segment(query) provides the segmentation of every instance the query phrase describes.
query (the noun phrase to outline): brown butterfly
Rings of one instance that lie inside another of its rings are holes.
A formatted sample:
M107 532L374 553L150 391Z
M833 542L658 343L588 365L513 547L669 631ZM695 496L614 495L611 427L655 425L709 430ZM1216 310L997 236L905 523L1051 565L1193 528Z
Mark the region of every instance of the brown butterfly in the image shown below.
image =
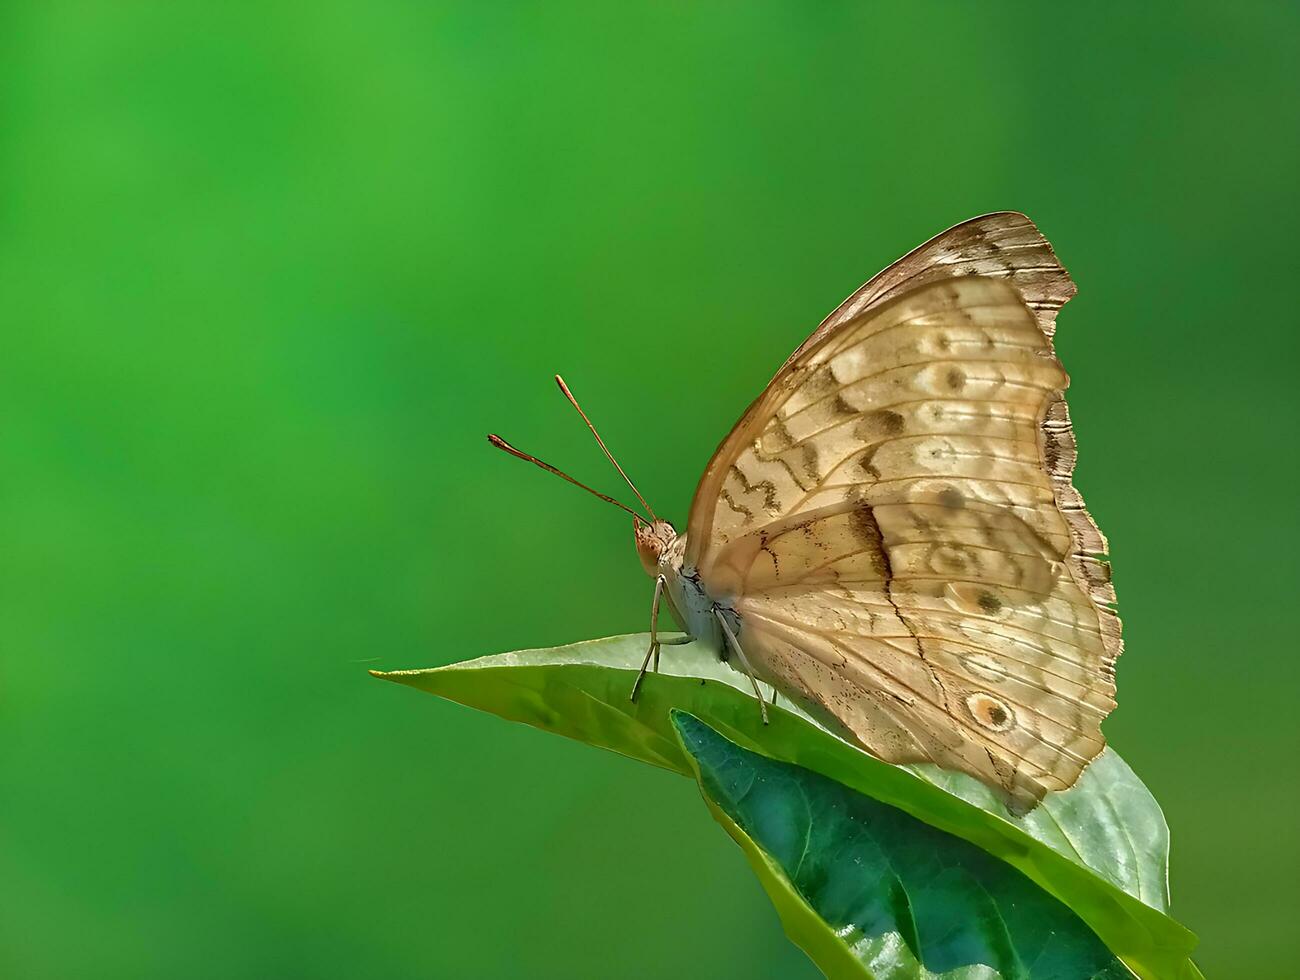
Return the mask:
M1002 792L1017 813L1033 808L1046 792L1068 788L1105 745L1099 725L1115 705L1114 664L1122 646L1104 540L1070 481L1077 452L1063 393L1069 381L1051 346L1056 314L1077 289L1045 239L1026 215L1004 211L963 222L917 248L858 289L795 351L717 449L696 490L685 535L657 516L628 480L649 518L602 494L596 494L633 514L636 549L655 586L647 666L663 644L701 639L749 675L761 706L760 679L841 734L888 763L928 762L971 774ZM659 637L656 615L664 597L688 637ZM571 477L491 436L492 443L576 483Z

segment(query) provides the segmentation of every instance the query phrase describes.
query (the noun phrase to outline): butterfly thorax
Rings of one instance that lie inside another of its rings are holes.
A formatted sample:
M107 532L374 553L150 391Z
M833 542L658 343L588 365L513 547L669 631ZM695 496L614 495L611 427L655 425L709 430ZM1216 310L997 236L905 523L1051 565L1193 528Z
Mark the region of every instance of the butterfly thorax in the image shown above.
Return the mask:
M638 522L635 528L637 550L645 571L652 576L664 576L664 591L672 617L685 632L721 652L724 648L722 635L714 614L715 606L732 618L733 629L738 629L730 604L711 596L705 589L697 572L686 564L686 535L677 533L668 521L658 520L653 523Z

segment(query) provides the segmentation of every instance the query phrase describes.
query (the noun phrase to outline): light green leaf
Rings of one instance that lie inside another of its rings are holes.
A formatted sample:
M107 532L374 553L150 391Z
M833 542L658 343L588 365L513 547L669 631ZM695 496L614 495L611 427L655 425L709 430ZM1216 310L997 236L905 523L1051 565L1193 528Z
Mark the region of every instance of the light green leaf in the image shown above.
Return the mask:
M743 850L778 910L788 934L829 977L958 980L1122 980L1133 975L1077 916L1015 869L969 843L821 775L740 748L691 715L674 711L671 716L710 810Z
M787 705L771 711L771 725L763 726L746 678L720 663L712 652L698 644L665 648L662 674L649 676L635 705L627 697L648 641L642 634L504 654L427 670L375 673L381 677L687 775L694 772L670 722L669 711L675 707L692 714L742 747L814 771L970 842L1015 867L1076 912L1139 977L1166 979L1197 976L1188 958L1196 937L1163 913L1168 833L1156 802L1117 756L1108 750L1070 791L1052 796L1024 820L1013 820L977 781L925 767L907 768L887 765L829 733Z

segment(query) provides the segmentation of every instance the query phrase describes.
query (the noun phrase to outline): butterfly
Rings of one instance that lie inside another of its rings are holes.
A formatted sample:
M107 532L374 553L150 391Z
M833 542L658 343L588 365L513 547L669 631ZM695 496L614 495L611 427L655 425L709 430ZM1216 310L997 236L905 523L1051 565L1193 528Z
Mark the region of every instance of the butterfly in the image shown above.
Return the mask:
M1026 813L1048 792L1067 789L1105 746L1100 724L1115 706L1114 664L1123 646L1104 539L1071 481L1077 451L1063 394L1069 381L1052 348L1056 314L1077 289L1046 239L1023 213L1001 212L970 219L926 242L861 286L799 346L718 447L697 486L684 535L654 513L619 465L561 378L556 380L649 515L645 517L493 435L491 442L633 513L636 552L655 585L645 669L666 644L698 639L748 675L766 721L760 680L799 705L832 730L888 763L930 763L972 775L1000 792L1013 812ZM664 601L686 636L660 637L657 618Z

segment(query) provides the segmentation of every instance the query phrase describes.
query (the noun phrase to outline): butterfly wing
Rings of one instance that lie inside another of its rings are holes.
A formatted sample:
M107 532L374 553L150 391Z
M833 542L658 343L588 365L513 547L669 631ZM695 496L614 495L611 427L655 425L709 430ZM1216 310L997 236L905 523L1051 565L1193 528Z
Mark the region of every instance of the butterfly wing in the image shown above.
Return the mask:
M1070 482L1075 454L1062 394L1068 380L1051 350L1051 320L1074 288L1047 245L1023 216L996 215L960 226L924 246L864 286L795 353L721 446L696 493L688 530L688 558L711 595L729 598L741 617L743 646L757 671L888 762L927 761L967 772L1001 788L1020 809L1071 783L1104 745L1098 725L1114 704L1113 665L1120 643L1102 540Z

